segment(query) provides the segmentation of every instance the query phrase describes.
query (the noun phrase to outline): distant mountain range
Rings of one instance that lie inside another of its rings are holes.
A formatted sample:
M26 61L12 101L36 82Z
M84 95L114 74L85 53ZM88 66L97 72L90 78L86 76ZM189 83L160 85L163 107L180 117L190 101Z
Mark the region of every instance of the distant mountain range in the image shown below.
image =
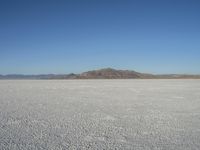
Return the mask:
M157 75L153 74L141 73L135 71L125 70L118 70L110 68L106 68L104 69L94 70L86 72L84 72L80 74L73 74L75 73L67 74L51 74L33 75L28 75L14 74L4 75L0 75L0 79L200 79L200 75L196 75L178 74L171 74Z

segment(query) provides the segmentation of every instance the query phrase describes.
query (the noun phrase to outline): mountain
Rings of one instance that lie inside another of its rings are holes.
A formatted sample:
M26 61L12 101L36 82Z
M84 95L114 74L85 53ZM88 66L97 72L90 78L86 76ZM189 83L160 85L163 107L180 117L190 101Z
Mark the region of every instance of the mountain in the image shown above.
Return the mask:
M145 74L133 71L125 70L117 70L110 68L106 68L104 69L96 70L85 72L79 75L80 78L83 79L135 79L150 78L154 78L154 75L149 74Z
M4 75L0 75L0 79L200 79L200 75L195 75L177 74L170 74L158 75L143 73L138 72L134 71L126 70L118 70L110 68L105 68L103 69L95 70L84 72L80 74L72 74L74 73L68 74L52 74L34 75L26 75L14 74Z

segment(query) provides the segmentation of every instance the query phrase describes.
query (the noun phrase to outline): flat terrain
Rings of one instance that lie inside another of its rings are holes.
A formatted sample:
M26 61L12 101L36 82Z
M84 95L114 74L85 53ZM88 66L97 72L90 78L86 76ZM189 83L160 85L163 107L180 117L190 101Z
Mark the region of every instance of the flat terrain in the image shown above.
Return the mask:
M17 149L22 150L34 149L38 150L47 149L51 150L58 149L125 149L148 150L200 150L200 80L0 80L0 149L5 150L9 149L13 150Z

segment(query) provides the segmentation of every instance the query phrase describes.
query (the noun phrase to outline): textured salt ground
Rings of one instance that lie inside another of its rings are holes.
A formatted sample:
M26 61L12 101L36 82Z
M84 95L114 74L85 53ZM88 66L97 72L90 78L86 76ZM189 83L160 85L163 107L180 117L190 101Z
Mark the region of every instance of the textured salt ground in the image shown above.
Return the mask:
M0 150L14 149L21 150L32 149L36 149L40 150L45 149L125 149L152 150L156 149L167 150L200 150L200 80L65 80L4 80L0 80Z

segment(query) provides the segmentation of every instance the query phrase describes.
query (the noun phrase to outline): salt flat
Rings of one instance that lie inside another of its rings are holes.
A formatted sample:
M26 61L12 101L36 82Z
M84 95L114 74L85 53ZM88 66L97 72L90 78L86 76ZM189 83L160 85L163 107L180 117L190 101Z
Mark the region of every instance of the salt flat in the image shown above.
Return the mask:
M175 150L200 150L200 80L0 80L0 150L15 149L23 150L30 149L36 149L40 150L45 149L123 149L150 150L150 149Z

